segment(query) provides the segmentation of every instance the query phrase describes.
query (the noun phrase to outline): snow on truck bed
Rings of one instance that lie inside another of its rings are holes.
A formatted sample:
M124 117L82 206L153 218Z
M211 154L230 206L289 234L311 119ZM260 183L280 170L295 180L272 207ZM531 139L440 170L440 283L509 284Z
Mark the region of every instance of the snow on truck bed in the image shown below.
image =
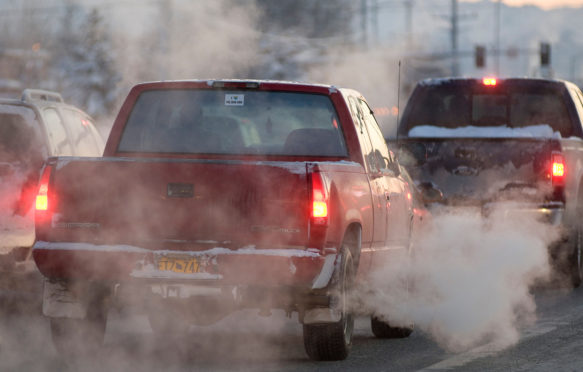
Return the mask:
M417 126L411 129L408 134L409 137L428 138L561 138L561 133L554 131L552 127L546 124L537 125L518 128L513 128L505 126L481 127L469 126L454 128L447 128L429 125Z

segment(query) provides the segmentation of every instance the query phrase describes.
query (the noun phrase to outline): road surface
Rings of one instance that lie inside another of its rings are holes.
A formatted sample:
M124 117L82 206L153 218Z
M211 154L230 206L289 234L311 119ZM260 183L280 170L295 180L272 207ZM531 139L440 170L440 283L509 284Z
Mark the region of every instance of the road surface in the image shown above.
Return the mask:
M368 320L362 317L357 320L352 352L347 360L339 362L313 362L306 357L303 346L301 327L295 319L288 319L283 312L275 312L269 317L260 317L256 311L246 311L235 314L210 327L191 327L186 335L170 339L157 338L153 333L145 316L138 314L125 314L115 310L110 311L104 347L100 353L80 361L77 365L68 364L57 355L51 343L48 321L40 316L38 302L32 301L32 307L5 307L0 324L0 371L61 371L65 370L100 371L106 370L117 371L330 371L438 371L443 370L466 371L516 371L583 370L583 289L574 291L558 288L536 289L537 319L535 323L522 329L520 341L515 345L502 351L492 351L491 345L486 344L460 353L446 352L424 332L417 330L407 339L385 340L376 339L371 333ZM14 294L4 290L3 297L19 298Z

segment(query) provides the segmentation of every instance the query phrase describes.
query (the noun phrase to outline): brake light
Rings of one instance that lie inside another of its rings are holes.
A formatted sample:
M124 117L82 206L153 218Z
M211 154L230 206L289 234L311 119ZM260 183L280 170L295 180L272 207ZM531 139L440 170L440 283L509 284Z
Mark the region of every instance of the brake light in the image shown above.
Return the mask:
M44 170L39 183L39 188L37 193L35 206L37 211L47 211L49 206L48 194L50 178L52 173L53 166L47 165Z
M565 160L563 155L559 153L553 153L552 155L551 176L553 185L559 184L563 184L566 170L565 164Z
M497 79L495 78L483 78L483 84L487 86L496 86L497 84Z
M314 223L320 225L324 225L328 223L328 195L321 173L316 172L312 174L312 205L311 216Z
M46 185L41 185L39 189L39 192L36 198L36 210L46 211L48 208L48 198L47 194L48 190L48 186Z
M553 162L553 177L563 177L564 175L564 164L559 162Z

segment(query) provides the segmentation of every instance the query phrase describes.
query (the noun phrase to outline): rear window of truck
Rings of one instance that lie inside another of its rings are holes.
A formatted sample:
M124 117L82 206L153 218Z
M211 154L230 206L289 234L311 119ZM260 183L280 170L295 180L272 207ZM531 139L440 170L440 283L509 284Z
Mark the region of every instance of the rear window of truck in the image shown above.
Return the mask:
M572 135L572 126L566 104L563 90L545 86L537 86L533 84L526 86L512 86L491 88L464 84L443 84L424 88L412 103L411 112L406 124L408 131L418 126L436 126L446 128L506 126L512 128L523 128L542 125L547 125L556 132L560 132L562 137L568 137Z
M329 96L316 94L264 91L187 89L183 90L155 90L144 92L138 97L126 124L118 148L119 152L206 154L310 156L343 157L348 154L337 114Z

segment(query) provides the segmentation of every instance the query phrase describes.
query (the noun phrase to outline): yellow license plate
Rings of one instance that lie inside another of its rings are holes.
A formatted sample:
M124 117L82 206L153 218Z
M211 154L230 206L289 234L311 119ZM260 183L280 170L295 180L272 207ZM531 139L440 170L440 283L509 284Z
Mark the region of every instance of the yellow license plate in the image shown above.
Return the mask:
M193 257L184 258L170 257L159 257L157 264L158 270L163 271L170 271L178 273L196 273L200 271L200 267L199 263L197 259Z

